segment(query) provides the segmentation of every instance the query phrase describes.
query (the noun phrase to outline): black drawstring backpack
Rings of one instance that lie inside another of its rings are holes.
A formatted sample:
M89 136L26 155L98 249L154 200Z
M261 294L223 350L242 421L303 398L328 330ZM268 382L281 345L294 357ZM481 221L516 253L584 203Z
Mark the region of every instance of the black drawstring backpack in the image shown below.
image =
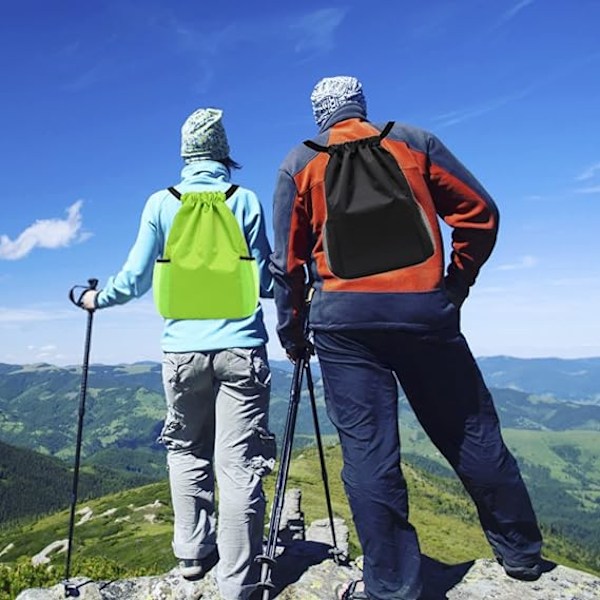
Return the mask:
M394 122L389 122L379 135L323 147L307 139L304 144L315 151L329 153L329 159L325 173L325 193L327 213L323 236L325 253L330 270L336 276L343 279L352 279L390 271L421 263L431 257L434 251L432 236L405 176L395 159L380 143L393 128Z

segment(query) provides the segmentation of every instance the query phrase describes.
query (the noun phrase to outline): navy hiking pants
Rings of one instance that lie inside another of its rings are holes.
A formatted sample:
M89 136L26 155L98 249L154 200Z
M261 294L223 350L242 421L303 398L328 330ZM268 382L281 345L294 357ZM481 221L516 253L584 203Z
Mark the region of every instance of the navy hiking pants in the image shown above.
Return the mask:
M420 552L417 534L408 519L408 501L406 483L401 470L398 422L398 380L424 430L454 469L475 503L483 530L495 553L513 565L526 564L540 556L541 536L531 502L516 462L504 443L492 399L464 337L458 332L445 335L417 335L392 330L374 331L315 332L315 344L321 368L328 414L339 434L344 462L342 477L365 558L364 575L367 593L374 600L416 600L421 593Z

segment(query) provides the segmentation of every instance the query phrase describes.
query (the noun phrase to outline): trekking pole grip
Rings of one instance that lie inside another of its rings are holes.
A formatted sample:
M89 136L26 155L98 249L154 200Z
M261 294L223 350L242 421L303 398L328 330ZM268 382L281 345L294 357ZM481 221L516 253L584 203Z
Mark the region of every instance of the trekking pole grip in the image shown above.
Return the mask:
M69 294L69 298L72 303L76 306L81 308L84 294L88 291L97 289L98 279L94 278L90 278L88 281L88 286L75 286L70 290ZM76 291L78 290L82 290L78 298L79 299L75 299Z

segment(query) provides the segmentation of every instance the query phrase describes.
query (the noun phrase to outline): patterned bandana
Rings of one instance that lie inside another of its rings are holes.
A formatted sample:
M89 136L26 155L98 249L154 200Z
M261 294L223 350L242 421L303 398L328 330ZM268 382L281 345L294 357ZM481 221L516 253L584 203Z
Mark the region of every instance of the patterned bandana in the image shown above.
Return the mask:
M316 123L319 127L327 120L329 116L339 108L349 103L356 103L363 109L366 116L366 100L363 94L361 83L356 78L348 76L335 76L321 79L314 88L310 98L312 103L313 112Z
M187 163L205 159L222 160L229 156L230 151L225 130L221 121L223 111L215 108L203 108L197 110L188 117L181 129L181 155Z

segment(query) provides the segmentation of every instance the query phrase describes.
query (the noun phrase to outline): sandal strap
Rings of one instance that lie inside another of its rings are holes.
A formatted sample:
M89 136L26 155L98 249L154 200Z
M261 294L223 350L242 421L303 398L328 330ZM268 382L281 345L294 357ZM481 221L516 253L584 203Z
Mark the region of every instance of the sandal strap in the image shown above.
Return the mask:
M342 595L341 600L369 600L369 598L364 591L357 591L356 588L359 583L362 583L363 580L352 580Z

